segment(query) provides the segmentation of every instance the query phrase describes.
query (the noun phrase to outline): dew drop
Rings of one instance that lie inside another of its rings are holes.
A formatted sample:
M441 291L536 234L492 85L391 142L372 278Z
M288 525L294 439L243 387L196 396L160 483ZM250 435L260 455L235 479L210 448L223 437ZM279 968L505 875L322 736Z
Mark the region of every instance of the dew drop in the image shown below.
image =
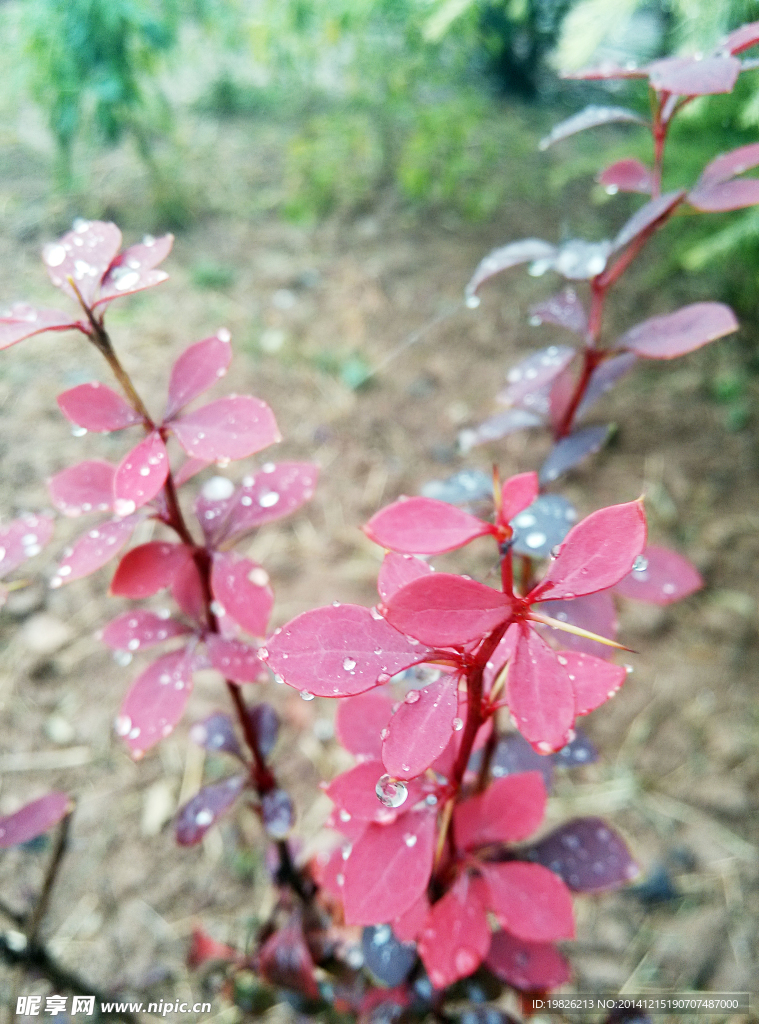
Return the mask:
M434 794L428 794L425 799L425 804L428 806L434 806L437 804L438 800L437 796Z
M225 608L219 601L215 600L210 603L210 610L215 616L220 617L225 616Z
M209 825L213 822L213 814L208 808L199 810L195 816L195 823L201 827Z
M71 430L72 436L77 437L81 437L85 436L88 432L87 428L80 426L74 426Z
M551 558L557 558L561 550L561 545L557 544L552 547L550 551Z
M481 302L480 298L473 294L468 296L465 301L467 308L471 309L475 309L479 307Z
M545 534L539 531L535 531L528 534L525 539L526 546L535 549L539 548L546 543L547 538Z
M455 717L452 722L452 727L454 731L461 731L464 726L463 720L459 717Z
M116 734L123 737L128 735L132 727L130 716L123 715L116 718L114 723L114 727Z
M140 468L139 473L141 476L145 477L149 476L150 472L150 468L148 466L144 466Z
M674 584L670 583L665 583L662 588L663 592L667 595L671 595L675 592L676 588Z
M134 513L136 509L136 505L134 501L126 499L117 499L114 503L114 510L117 516L122 517L128 516Z
M542 318L537 315L531 315L528 322L532 326L538 326L542 325Z
M606 186L605 190L608 195L612 196L617 194L619 190L619 186L613 183Z
M403 838L405 845L410 848L416 845L417 840L417 836L412 833L406 833Z
M301 691L300 695L302 700L307 701L312 701L315 695L307 691ZM275 677L275 681L279 681L276 676ZM283 682L285 680L280 680Z
M353 658L346 657L343 662L343 666L342 666L345 671L353 671L356 666L356 662Z
M211 501L221 501L229 498L233 493L235 488L233 482L226 477L218 476L214 476L204 483L202 490L202 494L205 499Z
M537 749L542 753L552 753L552 748L551 744L545 741L542 741L537 744Z
M339 817L341 822L348 823L351 819L351 813L344 809L341 809L339 813Z
M402 805L406 800L408 795L408 791L406 785L402 781L392 778L388 773L381 776L376 785L375 790L377 797L384 806L392 808L396 808Z
M132 638L134 639L130 639L127 645L129 651L133 651L137 650L140 646L140 640L136 638Z
M261 567L257 567L248 574L248 580L256 586L263 587L269 583L269 576L265 569Z
M457 973L463 978L474 972L480 963L480 959L470 949L462 948L456 951L455 958L455 965Z
M55 243L45 246L43 252L43 260L47 266L52 267L60 266L65 260L67 255L66 250L62 245Z
M115 289L120 292L126 291L135 286L140 281L140 274L136 271L128 271L118 276L118 277L114 274L115 279L114 284Z
M411 689L407 694L405 698L404 703L409 704L413 704L417 703L420 699L421 695L420 691L416 689Z
M625 664L624 666L625 670L628 675L633 673L634 672L634 668L633 666L629 664Z
M646 571L648 567L648 560L642 555L638 555L633 562L632 571L638 573L642 573Z
M568 662L567 658L561 655L557 655L557 662L563 666L567 666Z
M270 508L274 506L279 502L280 498L279 493L271 491L260 496L258 500L259 505L264 508Z

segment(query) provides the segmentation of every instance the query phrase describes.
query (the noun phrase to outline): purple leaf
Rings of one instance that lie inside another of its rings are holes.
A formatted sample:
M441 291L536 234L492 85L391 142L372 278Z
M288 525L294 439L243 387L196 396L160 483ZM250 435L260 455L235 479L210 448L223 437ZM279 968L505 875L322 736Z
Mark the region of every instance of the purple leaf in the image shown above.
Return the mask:
M220 604L228 616L243 629L254 636L264 637L274 600L267 572L258 564L231 551L214 554L211 571L211 587L214 599Z
M321 696L348 696L360 693L388 680L399 671L424 661L429 652L426 648L408 639L381 618L375 618L370 610L359 606L346 604L307 611L293 620L269 640L265 659L272 670L282 676L294 688Z
M551 323L581 335L587 330L587 318L585 309L575 290L571 287L567 287L547 300L530 307L530 322L536 326L536 321ZM553 353L554 345L547 352Z
M67 279L72 278L85 303L92 308L103 277L117 254L121 244L121 233L115 224L96 221L88 222L83 221L59 240L44 246L42 257L52 283L78 303L76 292Z
M650 230L661 221L665 219L678 204L684 200L686 194L684 190L677 190L665 194L648 202L635 213L623 226L616 237L613 244L613 250L618 251L626 246L641 234Z
M36 515L30 513L10 522L0 528L0 578L4 577L24 562L40 553L52 536L54 528L54 520L49 515Z
M159 284L167 279L168 275L162 271L154 271L154 267L165 259L172 247L174 239L173 235L169 234L157 239L147 236L142 242L129 247L114 259L107 274L103 280L96 306L121 296L131 294Z
M193 724L189 732L190 739L199 746L213 753L220 751L228 753L242 759L242 751L235 732L233 722L227 714L215 713L206 718Z
M571 239L562 245L552 265L554 270L569 280L590 280L603 272L612 249L612 243L608 241L596 242L591 242L581 239Z
M26 805L14 813L0 818L0 848L6 848L28 842L42 834L60 821L73 807L73 803L68 795L62 792L54 791Z
M759 165L759 143L751 143L719 155L705 167L696 186L697 191L701 185L722 183Z
M295 820L295 809L290 795L282 789L273 789L264 794L261 799L261 812L263 824L268 836L276 841L283 840L293 827Z
M521 734L517 732L500 739L495 748L491 762L491 774L496 779L528 772L538 771L542 774L547 792L551 790L553 779L553 762L560 752L547 757L538 753Z
M632 571L615 586L615 593L625 597L644 601L659 605L666 605L685 598L703 586L703 581L699 573L691 563L674 551L655 545L648 545L634 565Z
M269 522L277 520L295 511L312 497L318 474L318 467L312 463L296 462L265 463L255 475L243 477L242 485L228 501L225 509L220 509L220 515L213 527L215 539L236 539L249 531Z
M9 311L0 317L0 349L5 349L27 338L49 330L64 330L72 328L83 329L81 325L71 317L69 313L53 309L38 309L26 303L14 303Z
M480 262L464 291L469 304L477 305L476 292L483 283L502 271L523 263L546 259L553 260L557 251L554 245L537 238L529 238L513 242L494 250Z
M227 396L200 408L172 422L172 429L177 439L188 455L210 461L240 459L253 454L281 440L272 411L266 403L251 396Z
M401 943L386 924L364 927L362 935L362 948L364 956L364 965L381 985L392 988L402 984L410 973L417 960L416 944L412 943Z
M650 170L637 159L627 158L616 162L604 170L597 178L598 183L604 186L609 194L619 191L650 194L653 187L653 178Z
M421 690L409 690L404 700L389 722L382 746L382 759L387 772L395 778L409 780L421 774L445 749L455 728L455 721L463 727L463 722L456 719L458 708L458 677L445 673L436 681Z
M113 650L135 651L149 648L177 636L189 633L189 628L176 620L145 610L133 610L120 615L107 624L102 633L102 641Z
M460 506L470 505L483 500L492 501L493 487L492 474L488 475L477 469L464 469L443 480L435 480L427 481L421 488L422 496L455 505Z
M152 500L163 487L170 469L167 450L159 432L154 430L124 457L115 472L113 489L114 497L114 509L119 516L129 515Z
M274 749L278 738L280 722L277 714L273 707L266 703L260 703L248 711L248 717L256 737L259 750L264 758L268 757Z
M232 356L229 331L222 329L213 336L188 347L178 358L172 367L168 390L168 400L165 415L166 420L172 417L191 401L212 386L217 380L226 375Z
M722 212L745 208L759 203L759 179L753 178L741 178L723 182L698 184L688 195L688 202L695 208L703 212Z
M576 349L565 346L552 346L532 354L508 371L507 376L507 387L496 396L498 401L509 406L520 406L534 411L536 393L548 384L571 363L576 354Z
M182 716L192 689L191 660L185 648L162 656L146 668L133 683L122 704L115 726L117 734L123 738L135 758L141 758L145 751L170 734Z
M567 499L560 495L547 494L539 497L527 508L512 519L510 524L514 532L513 550L517 553L531 557L548 558L552 548L561 543L577 519L577 512Z
M51 499L56 508L65 515L73 517L93 511L112 511L113 501L113 483L115 468L112 464L103 460L88 460L67 468L51 477L48 483Z
M143 422L143 417L132 408L120 395L110 388L97 382L80 385L59 395L57 401L60 408L69 421L88 430L98 432L110 432Z
M741 63L734 56L718 55L701 59L694 57L671 57L656 61L648 65L647 70L651 86L657 91L673 93L682 96L693 96L731 93L741 69Z
M532 847L527 853L530 860L543 865L559 876L572 891L594 893L617 889L627 884L639 874L639 869L632 859L624 841L601 818L590 817L575 819L561 826Z
M243 774L229 777L220 782L213 783L201 788L197 794L180 809L175 820L175 834L178 844L186 846L193 845L199 842L211 826L230 809L244 788L246 778Z
M603 591L570 600L547 601L541 605L541 610L554 619L571 624L609 639L615 639L618 628L616 609L610 593ZM613 649L598 642L565 632L555 632L552 637L559 639L562 647L607 659L613 655Z
M542 484L552 482L577 465L590 455L598 452L604 445L608 439L612 429L610 423L580 428L556 443L541 467L539 476Z
M581 420L594 404L605 394L626 374L631 370L638 360L634 353L623 353L623 354L606 359L593 370L584 394L575 414L575 421Z
M542 409L540 414L517 408L507 410L491 417L475 428L462 430L459 435L459 445L463 453L468 452L473 447L499 439L519 430L541 426L543 422Z
M743 25L731 32L726 38L720 48L725 51L733 55L737 54L755 45L759 42L759 20Z
M65 555L50 583L52 589L88 575L100 568L113 558L129 540L137 524L142 521L142 517L137 515L124 518L117 518L89 530L75 541L69 554Z
M217 634L210 634L206 639L206 647L210 660L211 666L221 672L225 678L238 683L253 683L266 681L268 677L264 666L257 656L257 649L237 640L223 638Z
M738 329L739 325L732 310L724 304L715 302L698 302L684 307L673 313L651 318L630 329L615 342L614 348L630 350L640 357L655 359L669 359L685 354Z
M598 760L598 752L589 739L581 729L575 728L575 736L567 745L550 756L551 760L558 766L569 768L593 763Z
M498 931L492 937L489 951L485 960L486 966L502 981L520 991L527 992L539 992L550 991L567 982L570 977L570 970L567 962L551 943L530 942L517 938L506 931Z
M630 122L641 124L646 124L645 120L634 111L620 107L590 105L577 113L555 126L548 135L539 142L539 149L545 150L555 143L576 133L587 129L611 123Z

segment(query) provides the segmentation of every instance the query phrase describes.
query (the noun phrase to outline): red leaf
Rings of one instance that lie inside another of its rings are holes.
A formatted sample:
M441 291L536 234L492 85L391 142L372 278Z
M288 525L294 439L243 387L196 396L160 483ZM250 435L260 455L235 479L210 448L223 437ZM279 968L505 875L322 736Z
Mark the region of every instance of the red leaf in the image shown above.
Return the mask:
M521 991L528 992L543 992L552 990L567 982L571 976L568 963L552 944L528 942L517 938L505 931L499 931L493 935L489 951L485 960L486 966L502 981Z
M557 828L528 851L529 858L543 865L559 876L568 887L574 891L593 893L617 889L627 884L639 874L639 869L633 860L625 843L603 820L596 817L574 819Z
M386 727L392 712L392 702L385 690L376 689L339 701L335 722L336 735L344 747L360 760L372 760L381 761L382 743L380 732Z
M696 190L702 185L722 183L759 165L759 143L751 143L719 155L705 167L696 186Z
M490 907L503 927L513 935L529 941L544 942L574 937L574 922L571 896L564 883L552 872L541 865L514 861L500 864L486 863L481 864L482 874L490 894Z
M54 520L49 515L36 515L30 513L12 521L0 528L0 577L4 577L24 562L40 553L52 536L54 528Z
M130 550L121 560L111 583L111 593L116 596L121 596L134 599L147 597L170 585L180 567L192 557L190 549L185 544L153 541L138 546Z
M364 531L369 538L381 546L400 553L415 554L440 554L463 546L477 537L493 532L492 526L447 503L424 497L404 498L381 510L364 526Z
M219 379L225 375L230 364L232 355L229 332L222 328L217 334L187 348L178 358L172 367L168 389L168 400L165 415L166 420L172 417L191 401L212 386Z
M64 557L50 583L52 589L90 574L104 565L114 557L128 541L142 517L138 516L114 519L88 531L75 541L69 554Z
M433 571L432 567L424 561L409 554L402 555L391 551L386 554L379 572L377 585L379 595L383 602L387 602L401 589L414 580L428 575Z
M621 107L601 106L592 104L555 126L548 135L539 142L539 149L544 150L553 144L578 132L591 128L611 123L630 122L641 124L645 124L645 120L634 111Z
M257 656L257 650L238 640L226 639L216 634L210 634L206 639L206 647L210 660L211 666L223 674L225 678L238 683L255 683L265 681L269 678L265 668Z
M348 696L360 693L388 680L401 670L423 661L429 652L394 629L382 618L375 619L369 609L349 604L311 610L300 615L272 637L267 644L268 652L264 658L272 669L294 688L322 696Z
M14 813L0 818L0 849L28 842L45 832L60 821L74 807L70 798L66 793L54 791L26 805Z
M227 396L202 407L172 422L172 429L180 444L190 456L210 461L245 458L281 440L272 411L266 403L251 396Z
M108 511L112 509L113 501L113 481L116 467L104 460L88 460L67 468L51 477L48 483L51 499L56 508L65 515L73 517L92 511Z
M732 310L724 304L715 302L698 302L684 307L673 313L651 318L633 327L617 340L614 347L635 352L639 356L654 359L670 359L693 351L714 340L737 330L739 325Z
M454 730L454 720L458 711L458 677L450 674L445 674L422 690L409 690L405 699L390 720L382 748L382 759L388 773L395 778L409 780L421 774L443 752Z
M110 432L143 422L143 418L120 395L110 388L97 382L80 385L59 395L57 401L62 412L70 421L88 430L99 432Z
M604 170L597 178L598 183L606 187L607 191L633 192L647 194L651 193L653 185L653 178L650 170L639 160L632 158L628 158L616 162Z
M484 793L467 798L456 806L454 813L454 830L457 848L464 850L500 843L514 843L522 841L534 833L542 821L545 809L546 791L542 774L536 770L495 779Z
M303 933L303 929L298 914L293 914L286 926L275 932L268 938L259 951L257 961L259 973L269 982L277 987L292 990L310 999L318 999L320 994L314 975L314 963Z
M688 194L688 202L695 208L703 212L722 212L745 208L759 203L759 179L751 178L744 178L710 184L699 184Z
M194 559L189 559L180 565L171 583L171 592L172 596L184 614L197 622L206 622L205 607L205 593L198 569ZM220 626L225 622L223 616Z
M519 629L516 623L509 627L492 654L485 667L483 678L487 691L500 673L506 662L512 659L514 655L519 635Z
M575 703L573 691L565 669L558 661L556 653L525 623L520 623L516 649L507 678L507 700L512 715L519 730L539 753L549 753L559 749L567 743L575 715Z
M759 21L755 21L741 26L730 33L723 42L720 48L734 55L743 51L755 45L759 42Z
M237 956L236 951L230 947L215 940L199 928L193 928L190 946L187 957L188 967L192 970L196 970L209 961L230 962L234 961Z
M136 651L151 647L177 636L189 633L189 628L180 622L153 612L144 610L133 610L119 615L105 626L102 633L102 640L110 648L114 650Z
M247 778L243 775L229 777L221 781L202 787L198 793L179 809L175 822L175 837L178 844L185 846L194 845L200 841L208 830L234 803L244 787Z
M511 614L512 602L510 597L478 582L455 575L435 573L414 581L394 595L387 607L387 620L392 626L428 645L445 647L459 645L479 638L507 620Z
M8 312L0 317L0 349L5 349L27 338L49 330L64 330L81 326L68 313L53 309L38 309L26 303L15 303Z
M399 811L392 810L382 804L376 793L376 784L386 771L380 760L364 761L338 776L327 786L325 792L339 810L338 817L341 827L352 819L363 822L386 823L395 819ZM413 797L405 802L410 807L416 802ZM408 809L404 805L403 812Z
M192 675L190 659L185 649L162 656L146 668L134 681L122 704L120 714L115 723L116 733L122 737L134 756L138 759L148 749L171 733L183 714L192 689Z
M392 922L392 929L397 939L403 943L415 941L421 932L430 910L430 904L425 892L407 911Z
M117 254L121 244L121 233L115 224L96 221L88 222L83 221L59 240L44 246L42 256L52 283L78 303L78 298L67 278L72 277L85 303L92 308L103 277Z
M510 243L494 250L481 260L465 289L465 294L470 304L477 305L476 292L483 283L502 271L523 263L546 259L553 259L558 251L554 245L537 238L528 238Z
M540 609L554 619L574 625L612 640L617 636L618 624L616 609L610 593L606 591L584 596L573 600L545 602ZM614 654L613 649L598 642L565 632L551 634L554 638L559 640L562 646L607 660Z
M666 605L685 598L703 586L703 580L694 566L686 559L674 551L655 545L647 545L633 570L616 585L614 591L624 597L640 600L659 605Z
M646 69L648 73L651 86L658 91L664 91L682 96L710 95L731 92L741 70L741 62L734 57L725 55L717 55L701 59L684 57L671 57L652 62Z
M679 203L684 199L686 194L684 190L670 192L649 201L634 214L623 226L614 241L614 250L618 250L626 246L641 234L647 232L660 222L664 220Z
M154 430L124 457L116 470L114 478L114 509L119 516L128 515L154 498L162 488L168 475L170 467L167 451L159 432Z
M467 977L475 972L488 951L491 937L485 910L477 897L468 874L460 875L451 889L432 907L420 937L418 950L434 989L444 989L459 979Z
M152 269L165 258L171 250L174 239L173 235L168 234L158 239L147 236L142 242L129 247L114 259L108 272L103 280L100 295L94 305L97 306L120 296L131 294L159 284L168 279L168 274Z
M625 680L627 672L624 666L620 666L585 653L566 650L558 655L559 663L565 666L575 697L575 711L577 715L586 715L613 696Z
M578 334L584 334L587 328L587 317L585 309L574 288L566 287L562 291L535 305L530 307L530 322L536 326L545 322L564 328ZM557 347L552 345L545 353L553 353Z
M538 475L534 472L528 472L507 479L504 483L501 490L501 508L498 515L499 523L508 524L514 517L532 504L538 496L539 492Z
M258 564L233 552L214 553L211 572L211 587L214 597L228 615L247 632L255 636L265 636L273 602L273 594L266 571Z
M388 825L371 824L355 843L345 864L343 894L346 923L353 925L366 925L389 922L397 918L410 908L425 892L432 868L436 827L436 814L429 811L410 811Z
M528 602L571 598L604 590L614 585L629 572L635 559L643 550L646 540L646 519L641 503L637 501L603 508L591 514L570 530L546 575L527 597Z

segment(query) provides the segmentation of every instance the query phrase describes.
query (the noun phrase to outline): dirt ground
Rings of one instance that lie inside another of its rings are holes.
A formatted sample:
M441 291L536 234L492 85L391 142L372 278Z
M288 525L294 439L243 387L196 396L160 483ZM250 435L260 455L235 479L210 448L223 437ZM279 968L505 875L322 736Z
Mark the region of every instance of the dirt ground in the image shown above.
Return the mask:
M267 216L215 212L181 234L166 265L170 282L113 310L109 325L120 351L151 409L160 410L170 360L186 345L226 325L237 347L228 389L255 393L273 406L284 438L276 457L314 459L322 471L312 504L291 519L259 531L246 550L269 569L276 591L275 626L301 611L334 600L372 603L379 555L358 528L382 504L466 466L500 465L502 475L538 467L548 444L540 434L522 434L461 457L456 449L456 431L489 415L506 370L523 352L559 340L558 329L527 327L526 309L552 287L515 270L487 288L479 310L463 309L461 293L474 265L493 245L529 234L556 238L555 213L536 193L534 205L521 202L477 229L443 217L409 215L387 196L370 212L301 229ZM651 539L677 548L697 563L707 581L703 592L667 610L626 601L621 607L621 638L633 648L634 671L616 699L586 720L601 761L559 779L546 824L580 813L602 813L626 836L646 879L666 869L675 888L671 899L653 904L628 893L576 900L578 939L569 946L577 990L664 988L759 992L759 717L756 686L759 525L758 418L736 433L725 428L724 409L704 397L721 364L714 350L640 369L600 405L594 421L613 420L620 427L612 446L555 486L584 513L646 493ZM220 940L242 945L269 900L258 827L240 812L191 849L176 848L169 819L200 783L225 768L218 759L203 760L186 737L189 723L225 705L225 694L213 673L200 674L183 726L137 764L129 759L111 730L122 696L141 661L119 668L94 634L123 604L106 597L108 571L56 591L45 588L58 552L82 523L62 520L49 550L29 565L30 587L13 595L0 621L0 811L5 813L54 786L69 791L78 801L70 847L43 931L59 961L101 990L147 999L200 998L198 985L185 966L188 936L198 922ZM43 479L74 461L89 457L120 458L124 435L74 437L54 403L58 391L90 379L109 380L106 370L74 335L46 335L1 355L0 462L3 517L48 507ZM43 160L6 146L0 213L0 291L4 302L28 297L58 306L37 256L42 243L55 235L55 210L44 204ZM316 848L329 803L316 786L349 764L331 738L332 705L320 700L308 703L272 684L259 692L278 706L286 723L274 761L298 805L297 835L305 852ZM0 860L3 902L20 913L30 908L50 849L10 849ZM655 295L638 277L626 284L614 317L620 327L704 294L686 279ZM239 172L246 187L243 146L232 128L208 142L228 147L219 162L219 190ZM353 391L335 374L355 353L378 370L366 387ZM198 264L206 259L236 271L224 288L198 287ZM0 1005L31 983L0 965ZM116 190L120 165L110 156L98 166L104 187ZM139 238L138 213L130 209L127 241ZM210 1019L235 1020L219 1000ZM255 459L224 471L237 480ZM467 562L474 576L488 567Z

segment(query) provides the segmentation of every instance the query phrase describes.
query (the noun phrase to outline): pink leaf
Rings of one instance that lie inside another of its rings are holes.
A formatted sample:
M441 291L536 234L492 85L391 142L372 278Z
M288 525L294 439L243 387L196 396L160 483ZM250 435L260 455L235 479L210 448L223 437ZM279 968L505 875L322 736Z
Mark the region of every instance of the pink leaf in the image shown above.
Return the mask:
M143 422L143 418L118 394L110 388L97 382L80 385L59 395L57 401L62 412L71 422L91 431L100 432L110 432Z
M339 701L335 722L335 729L337 737L344 747L361 761L370 760L381 761L382 746L381 731L386 727L392 712L392 702L384 689L375 689Z
M572 72L562 72L561 77L568 80L580 80L597 81L613 79L623 79L644 78L648 76L645 69L632 66L623 66L616 64L612 61L605 61L601 65Z
M221 781L202 787L199 792L180 808L175 823L175 831L176 841L183 846L193 845L199 842L211 826L230 809L244 788L246 778L243 774L229 777Z
M325 792L339 810L338 818L342 826L352 819L364 822L388 823L388 819L393 820L398 812L392 811L380 802L375 789L377 782L386 772L380 760L371 760L360 764L336 777L327 787ZM408 807L412 806L415 800L407 800Z
M65 556L50 583L52 589L88 575L100 568L113 558L129 540L136 526L141 520L141 516L131 516L126 518L118 518L100 525L88 531L75 541L70 553Z
M695 208L703 212L722 212L745 208L759 203L759 179L753 178L738 178L730 181L704 184L699 184L688 194L688 202Z
M732 56L719 55L703 58L671 57L655 61L647 66L647 70L651 86L657 91L673 93L682 96L710 95L731 92L741 70L741 62Z
M494 683L507 661L513 660L519 635L518 625L514 623L507 630L487 662L483 673L483 677L487 690Z
M626 108L594 105L590 105L582 110L555 126L548 135L539 142L539 149L544 150L555 143L581 131L606 124L623 122L645 124L645 120L636 112Z
M211 587L215 600L220 603L226 613L243 629L254 636L265 636L273 602L273 594L266 571L258 564L233 552L214 553L211 572Z
M114 478L114 509L118 515L128 515L154 498L163 487L170 469L167 450L159 432L154 430L124 457L116 470Z
M103 460L88 460L67 468L51 477L48 483L51 499L56 508L65 515L73 517L93 511L108 511L112 509L113 501L113 483L115 468L112 464Z
M475 889L468 875L464 873L460 875L453 886L431 909L419 940L418 951L434 988L440 990L475 972L488 951L491 937L485 910L477 897Z
M141 757L145 751L170 734L182 716L192 689L192 675L190 659L185 649L162 656L146 668L136 679L127 693L115 724L117 734L123 738L134 757Z
M210 461L226 459L240 459L253 454L281 440L272 411L266 403L251 396L227 396L202 407L172 422L172 429L179 442L189 456Z
M646 519L641 503L636 501L600 509L584 519L570 531L543 579L527 597L529 602L575 597L607 589L620 581L631 569L635 559L642 551L646 542Z
M537 499L539 492L538 475L534 472L527 472L510 478L505 481L501 490L501 508L498 514L499 523L507 524L518 514L530 506Z
M553 618L579 627L609 639L615 639L618 629L618 622L615 606L610 592L605 591L566 601L551 601L543 603L540 610ZM614 649L598 642L564 632L556 632L551 635L560 642L561 646L592 655L606 660L612 656Z
M117 254L121 244L121 233L115 224L96 221L89 222L81 221L77 227L65 235L57 242L46 244L43 249L42 257L52 283L78 303L77 294L67 278L72 278L85 303L92 307L103 277Z
M495 914L504 929L516 937L530 941L543 942L574 937L574 922L571 896L564 883L543 865L515 861L500 864L482 864L481 868L490 896L490 908Z
M432 567L424 561L409 554L402 555L391 551L386 554L379 572L377 585L379 595L383 602L387 602L401 589L414 580L428 575L433 571Z
M360 693L388 680L399 671L425 660L429 651L395 630L382 618L376 619L368 609L348 604L311 610L297 617L269 640L266 660L273 671L281 675L294 688L322 696L348 696Z
M343 894L346 923L353 925L369 925L392 921L410 908L425 892L432 868L437 815L428 811L410 811L388 825L371 824L355 843L345 864Z
M613 696L625 680L627 672L625 668L585 653L566 650L558 654L558 660L566 669L575 697L575 712L578 716L587 714Z
M430 910L430 904L427 896L424 892L419 900L411 906L408 910L393 921L392 926L393 933L399 941L403 943L415 941L421 932Z
M494 250L487 256L482 259L466 287L465 292L467 299L477 305L476 292L483 283L502 271L523 263L546 259L552 260L557 252L556 246L537 238L527 238L506 245Z
M574 694L566 671L558 661L556 653L525 623L520 623L516 649L507 678L507 698L511 713L520 731L539 753L549 753L562 748L568 741L575 714Z
M53 309L38 309L26 303L15 303L8 312L0 317L0 349L5 349L27 338L49 330L64 330L72 328L81 328L80 324L71 318L71 314Z
M458 677L445 673L436 681L421 690L410 690L389 723L388 732L382 744L382 759L388 773L395 778L408 780L420 775L443 752L454 730L453 723L458 711Z
M633 860L625 843L602 819L591 817L571 820L552 832L528 851L530 859L542 864L558 875L569 888L575 891L593 893L617 889L627 884L639 874L639 869Z
M751 143L721 154L711 161L704 169L696 186L696 190L703 185L722 183L759 165L759 143Z
M0 849L28 842L42 834L56 824L74 807L69 796L63 792L53 791L38 799L29 803L14 813L0 818Z
M698 302L684 307L674 313L651 318L633 327L616 341L615 347L635 352L639 356L654 359L670 359L693 351L714 340L737 330L739 325L732 310L724 304L715 302Z
M364 528L366 535L377 544L400 553L415 554L440 554L463 546L477 537L492 533L492 526L445 502L423 497L415 497L399 500L374 515Z
M168 400L164 419L171 418L193 399L208 389L222 377L226 375L232 356L229 331L222 329L215 335L188 347L178 358L172 368L168 390Z
M148 648L177 636L191 632L188 627L177 621L146 610L133 610L119 615L105 626L102 633L102 640L110 649L117 650L134 651Z
M211 666L223 674L225 678L238 683L256 683L268 680L268 674L262 662L257 658L257 650L238 640L226 639L216 634L210 634L206 639L206 647L210 660Z
M493 935L489 951L485 960L486 966L503 982L521 991L528 992L543 992L552 990L567 982L571 976L568 963L552 944L528 942L517 938L506 931L499 931Z
M549 323L566 329L578 334L584 334L587 328L587 315L584 307L574 288L566 287L562 291L535 305L530 307L530 322L538 327L540 323ZM557 346L553 346L545 352L554 352Z
M472 796L456 806L453 821L457 847L462 850L497 844L521 842L535 832L543 819L546 801L546 791L542 774L536 770L495 779L482 794Z
M220 516L211 528L215 538L235 539L255 528L293 513L312 497L318 474L318 467L312 463L290 462L265 463L255 475L244 477L241 486L223 507L219 508Z
M49 515L36 515L29 513L0 527L0 577L4 577L24 562L40 553L52 536L54 528L54 520Z
M212 465L212 461L192 458L187 458L174 475L175 486L178 487L185 483L210 465Z
M651 193L653 185L653 178L650 170L637 159L627 158L616 162L608 167L598 176L597 181L609 191L633 192L647 194Z
M655 545L648 545L630 573L615 586L615 592L625 597L644 601L659 605L666 605L685 598L703 586L703 581L699 573L689 561L674 551Z
M162 271L154 271L154 267L165 259L172 247L174 239L173 235L168 234L158 239L146 237L142 242L129 247L114 259L108 272L103 280L101 290L95 306L121 296L131 294L159 284L168 279L168 275Z
M755 21L741 26L730 33L719 48L733 55L741 52L755 45L759 42L759 21Z
M636 238L645 232L649 232L669 215L678 204L682 202L686 194L684 190L670 192L649 201L637 211L622 227L614 241L614 250L619 250L625 247Z
M153 541L138 546L130 550L121 560L111 583L111 593L116 596L121 596L134 599L147 597L170 585L179 569L192 557L190 550L185 544Z
M387 620L395 628L431 646L449 647L459 645L479 638L507 620L511 614L512 600L509 596L473 580L450 574L435 573L414 581L395 594L387 606Z

